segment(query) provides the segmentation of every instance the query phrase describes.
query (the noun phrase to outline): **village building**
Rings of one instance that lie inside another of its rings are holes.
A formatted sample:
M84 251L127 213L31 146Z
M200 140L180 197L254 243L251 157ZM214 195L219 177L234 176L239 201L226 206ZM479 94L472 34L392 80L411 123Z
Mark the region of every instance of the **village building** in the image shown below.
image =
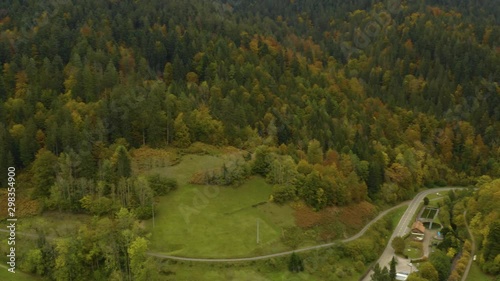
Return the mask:
M415 240L422 241L424 237L425 233L425 227L421 221L418 220L414 222L411 228L411 233L414 237Z

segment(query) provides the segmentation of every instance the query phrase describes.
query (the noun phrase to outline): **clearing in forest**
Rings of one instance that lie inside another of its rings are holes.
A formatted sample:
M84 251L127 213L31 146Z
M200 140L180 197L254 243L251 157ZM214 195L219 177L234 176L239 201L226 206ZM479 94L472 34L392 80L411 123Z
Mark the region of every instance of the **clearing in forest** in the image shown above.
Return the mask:
M216 156L210 155L184 155L178 165L155 168L145 173L157 173L178 179L179 188L160 198L156 203L154 229L152 218L145 223L152 234L150 248L156 252L161 252L181 256L204 257L227 257L250 256L287 249L281 242L282 229L294 226L293 209L289 206L282 206L267 202L273 189L262 177L252 177L240 186L213 186L188 184L189 180L193 174L208 169L217 167L237 156L233 155ZM257 244L257 226L259 242Z

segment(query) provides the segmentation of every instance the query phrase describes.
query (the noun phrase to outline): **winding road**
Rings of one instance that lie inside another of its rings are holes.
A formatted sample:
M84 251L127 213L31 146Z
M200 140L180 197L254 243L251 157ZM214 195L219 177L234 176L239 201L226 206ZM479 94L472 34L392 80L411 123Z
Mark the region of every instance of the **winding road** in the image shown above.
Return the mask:
M412 219L414 215L418 210L418 208L424 197L430 194L440 192L448 191L454 189L459 189L459 187L445 187L443 188L435 188L423 191L417 194L411 202L408 208L402 217L389 240L387 245L383 253L380 257L377 262L382 268L386 266L389 268L392 257L395 256L394 250L391 245L392 240L397 236L403 236L410 231L408 226ZM397 257L398 263L396 267L396 272L411 272L412 270L411 266L408 265L408 261L409 260ZM365 277L362 281L367 281L371 280L371 276L374 271L370 271Z
M289 255L295 252L303 252L323 248L330 247L337 244L351 241L359 238L366 233L369 228L388 213L402 206L409 205L408 209L404 213L394 231L383 253L377 261L381 267L388 266L390 261L394 255L394 251L390 243L395 236L402 236L409 230L408 225L416 212L424 197L433 193L447 191L453 189L459 189L456 187L445 187L426 190L419 193L415 196L413 200L403 202L393 207L382 212L369 222L356 234L348 238L339 240L329 243L301 248L294 250L271 254L252 257L232 258L206 258L184 257L168 255L154 252L148 252L148 255L160 258L183 261L204 262L230 262L251 261L260 260ZM19 235L36 238L36 234L16 232ZM397 272L404 271L400 268L406 266L408 264L399 262L397 268ZM372 270L366 276L363 280L369 280L372 273ZM470 266L470 262L464 275L465 277ZM0 229L0 232L8 232L8 230ZM46 237L50 240L55 239L52 237Z
M412 201L405 201L393 207L382 212L376 217L363 227L361 231L354 235L348 238L334 241L329 243L306 247L288 251L284 252L277 253L252 257L234 258L200 258L182 257L162 254L160 253L149 252L148 254L156 257L169 259L176 260L186 261L205 262L228 262L251 261L260 260L289 255L295 252L297 253L300 252L308 251L332 246L339 243L348 242L357 239L363 235L369 228L372 225L387 214L393 210L408 204Z
M351 237L324 244L301 248L294 250L271 254L252 257L232 258L205 258L185 257L175 256L153 252L147 252L151 256L175 260L201 262L230 262L251 261L260 260L283 256L289 255L295 252L298 253L332 246L339 243L349 242L358 238L365 234L369 227L386 215L388 213L402 206L409 204L409 207L404 214L389 241L396 236L402 236L407 230L407 226L417 210L419 205L428 194L454 189L457 187L445 187L426 190L417 194L413 200L404 202L382 212L376 217L364 226L363 229ZM393 250L389 242L383 254L378 261L381 265L388 265L394 254Z

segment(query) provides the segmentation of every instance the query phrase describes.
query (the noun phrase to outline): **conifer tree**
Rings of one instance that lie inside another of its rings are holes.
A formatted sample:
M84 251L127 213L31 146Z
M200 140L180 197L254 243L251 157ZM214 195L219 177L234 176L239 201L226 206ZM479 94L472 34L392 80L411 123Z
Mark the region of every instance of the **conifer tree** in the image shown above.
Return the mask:
M191 142L190 132L188 128L183 119L183 114L181 111L177 117L174 122L174 128L175 134L174 141L174 145L181 148L186 148L190 146Z
M294 252L293 252L290 258L289 264L288 269L289 267L289 271L296 273L304 271L303 261L302 260L300 256L299 256Z
M115 153L113 156L116 175L119 177L123 177L127 178L131 176L131 160L126 148L121 145L116 148Z

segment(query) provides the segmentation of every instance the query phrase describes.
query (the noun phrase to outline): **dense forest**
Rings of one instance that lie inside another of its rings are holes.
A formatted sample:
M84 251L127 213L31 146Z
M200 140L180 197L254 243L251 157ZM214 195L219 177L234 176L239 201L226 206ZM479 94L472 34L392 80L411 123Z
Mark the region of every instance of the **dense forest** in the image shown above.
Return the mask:
M264 176L273 186L273 201L281 203L300 198L316 210L364 201L390 205L411 198L421 186L474 185L485 175L494 178L500 176L500 44L499 7L494 0L470 1L423 0L419 1L326 1L284 0L172 1L69 0L37 1L8 0L0 2L0 172L12 166L27 175L26 188L30 188L30 197L39 201L44 210L57 210L101 216L81 237L89 240L86 259L70 255L80 246L78 241L52 244L41 238L38 249L27 254L26 270L53 280L153 280L150 258L142 257L147 248L146 234L134 225L135 219L150 218L153 196L163 195L176 188L175 180L158 176L147 178L138 177L132 172L130 153L141 147L184 149L197 142L218 146L231 146L250 152L247 161L201 177L198 183L231 184L252 174ZM484 250L483 271L493 273L494 251ZM95 231L102 222L116 224L115 230L105 233ZM101 252L93 248L104 241L113 241ZM476 221L488 210L470 210ZM479 221L475 223L478 232L485 228ZM2 177L1 187L7 187L7 179ZM488 233L484 233L484 246L488 244Z
M483 271L493 275L500 275L500 233L499 212L500 208L499 201L500 180L485 182L481 191L470 198L466 198L470 201L464 203L467 209L467 217L463 217L465 221L470 219L470 226L472 233L476 237L476 246L480 252L479 262Z
M188 1L181 4L154 2L146 6L129 1L87 2L76 5L63 1L45 5L30 1L8 1L2 4L1 78L2 149L1 166L29 167L38 150L44 148L56 155L70 150L86 159L85 177L94 175L103 156L95 151L124 139L131 147L176 145L185 146L197 141L218 145L227 144L248 149L262 143L273 146L283 145L290 151L305 150L310 140L318 140L324 153L351 154L369 163L371 180L366 180L371 193L376 195L384 181L384 169L407 170L420 177L412 181L431 185L442 182L465 183L482 174L498 175L499 88L500 64L498 52L499 29L493 16L478 19L434 3L402 4L393 16L384 3L372 4L359 1L346 6L358 6L357 10L328 13L337 6L300 1L288 6L285 1L265 1L257 5L242 0L233 8L230 3ZM374 35L363 49L357 47L358 32ZM381 32L371 32L378 19L385 16ZM346 57L345 44L351 47Z

